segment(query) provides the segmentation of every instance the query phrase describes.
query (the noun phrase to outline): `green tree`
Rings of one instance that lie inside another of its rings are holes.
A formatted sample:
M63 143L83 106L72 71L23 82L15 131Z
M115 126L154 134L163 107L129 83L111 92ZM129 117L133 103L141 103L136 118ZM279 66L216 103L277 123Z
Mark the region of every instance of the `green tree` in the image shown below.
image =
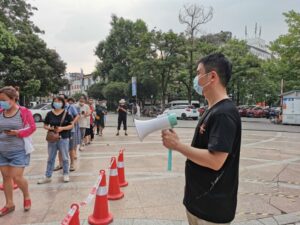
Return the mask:
M64 62L60 58L56 51L47 48L45 42L40 39L36 34L20 34L16 36L18 39L18 47L10 54L6 54L6 57L1 64L1 70L5 72L0 75L0 79L7 85L16 85L21 87L25 86L27 81L32 80L36 80L40 81L40 88L35 93L30 94L37 96L44 96L50 93L57 93L62 85L63 86L67 83L62 77L64 74L66 66ZM23 94L21 89L21 93Z
M4 52L7 51L11 51L17 47L17 40L13 34L9 31L8 31L5 26L1 21L0 24L0 64L2 60L4 60L5 55Z
M130 53L131 50L142 46L143 42L142 36L147 34L147 27L145 23L141 20L132 21L117 17L116 15L112 15L111 28L110 32L108 36L105 40L100 42L97 47L95 53L100 60L96 67L96 74L103 77L104 79L108 78L109 81L117 81L128 82L130 79L130 68L133 66L134 62Z
M124 98L124 100L127 96L128 90L128 84L124 82L109 82L103 89L103 94L106 99L111 102L116 103L121 99Z
M101 83L96 83L91 86L90 87L87 91L88 96L93 98L96 99L104 99L103 90L106 84L99 82Z
M152 68L153 74L155 78L159 82L160 86L159 87L161 99L162 108L164 109L164 104L168 94L168 88L170 84L175 80L179 70L181 63L184 59L185 52L185 39L182 33L179 35L170 30L169 32L165 33L158 31L153 31L153 40L152 47L155 53L155 54L152 60Z
M26 81L26 85L22 88L23 94L26 96L31 96L38 92L40 90L41 84L40 80L36 80L33 79Z
M30 18L33 14L33 12L37 10L37 8L28 3L24 0L1 0L0 3L0 21L2 21L5 25L11 29L14 34L19 33L43 33L43 31L38 28L30 19Z
M233 65L232 74L231 80L228 87L228 93L232 95L233 100L235 101L237 105L244 103L253 104L265 100L265 94L268 88L267 83L268 83L268 79L263 72L262 65L262 60L256 56L250 53L245 41L241 41L236 39L232 39L224 45L219 50L229 58Z
M152 99L151 100L153 105L159 97L159 92L160 94L159 87L159 82L151 75L147 75L149 76L142 76L140 80L137 82L137 86L138 100L142 102L142 105L144 105L146 100ZM130 82L128 85L128 96L131 96L132 94L132 85Z
M5 85L16 85L21 87L21 95L29 96L44 96L50 93L57 93L62 85L63 86L67 83L62 77L65 71L66 65L60 58L56 51L47 48L46 43L37 35L43 32L29 19L33 15L33 11L37 9L24 1L25 0L4 0L0 2L0 29L1 35L6 26L13 36L8 40L12 40L10 44L15 46L12 48L6 48L0 47L0 72L0 81ZM5 34L0 36L4 38ZM1 57L2 54L6 57ZM7 37L7 32L5 33Z
M275 41L271 43L270 49L277 58L270 60L270 64L277 64L274 68L270 67L271 71L269 71L270 77L272 77L280 91L280 82L282 78L284 81L284 91L300 89L300 27L300 13L293 10L282 14L285 16L285 21L288 26L288 33L284 35L279 36ZM278 95L280 92L278 90ZM276 69L274 72L275 67Z

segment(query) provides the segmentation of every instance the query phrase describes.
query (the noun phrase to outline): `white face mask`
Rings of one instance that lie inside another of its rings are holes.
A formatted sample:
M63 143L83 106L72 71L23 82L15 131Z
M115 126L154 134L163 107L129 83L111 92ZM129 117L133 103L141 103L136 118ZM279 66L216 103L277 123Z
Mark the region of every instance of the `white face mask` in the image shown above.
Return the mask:
M210 84L211 82L212 81L208 81L204 86L200 86L199 84L199 80L203 77L209 74L211 74L209 73L211 72L207 73L203 75L200 76L198 75L194 78L193 83L194 90L200 95L203 95L203 88Z

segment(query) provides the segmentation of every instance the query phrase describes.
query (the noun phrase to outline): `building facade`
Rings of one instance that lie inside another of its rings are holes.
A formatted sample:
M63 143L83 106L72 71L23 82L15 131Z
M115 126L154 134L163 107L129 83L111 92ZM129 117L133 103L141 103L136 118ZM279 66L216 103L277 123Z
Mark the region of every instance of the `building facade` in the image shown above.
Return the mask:
M68 96L72 96L78 93L84 94L87 95L87 92L90 87L94 84L102 81L99 76L95 79L93 78L93 74L84 74L82 70L80 73L66 73L64 78L68 80L69 81L68 85L64 86L60 91L60 93L65 94Z
M247 45L249 47L249 51L254 55L255 55L259 58L265 60L270 59L272 58L272 54L270 53L266 44L265 40L264 40L259 37L254 37L256 38L252 38L246 39Z

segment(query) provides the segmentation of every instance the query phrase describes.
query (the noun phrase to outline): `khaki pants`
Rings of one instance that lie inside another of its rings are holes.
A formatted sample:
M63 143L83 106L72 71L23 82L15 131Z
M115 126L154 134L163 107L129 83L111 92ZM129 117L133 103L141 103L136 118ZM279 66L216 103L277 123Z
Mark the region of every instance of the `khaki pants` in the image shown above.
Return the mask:
M197 217L191 214L190 212L186 211L187 216L189 225L230 225L230 223L214 223L210 222L200 219Z

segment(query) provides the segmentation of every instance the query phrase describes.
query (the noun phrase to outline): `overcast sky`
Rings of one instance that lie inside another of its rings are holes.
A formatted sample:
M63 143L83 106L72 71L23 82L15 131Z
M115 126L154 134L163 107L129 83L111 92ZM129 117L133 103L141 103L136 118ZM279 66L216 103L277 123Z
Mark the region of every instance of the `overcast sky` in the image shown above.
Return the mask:
M242 39L245 37L245 24L248 28L248 36L254 36L254 31L255 23L262 27L262 33L261 37L267 41L275 40L278 36L287 32L287 28L282 13L293 9L300 12L300 4L298 0L204 0L200 1L174 0L29 0L27 1L38 8L32 19L45 33L42 37L47 43L49 48L54 48L59 53L61 57L67 64L67 72L80 72L81 67L85 73L89 73L93 71L97 58L94 54L95 48L100 41L105 39L109 32L110 28L110 22L112 14L132 20L141 19L145 21L150 31L155 27L164 31L171 29L176 32L181 32L185 30L184 26L179 23L178 18L179 11L185 3L197 3L207 7L212 6L214 10L214 17L210 22L202 26L202 33L216 33L222 31L231 31L235 37Z

